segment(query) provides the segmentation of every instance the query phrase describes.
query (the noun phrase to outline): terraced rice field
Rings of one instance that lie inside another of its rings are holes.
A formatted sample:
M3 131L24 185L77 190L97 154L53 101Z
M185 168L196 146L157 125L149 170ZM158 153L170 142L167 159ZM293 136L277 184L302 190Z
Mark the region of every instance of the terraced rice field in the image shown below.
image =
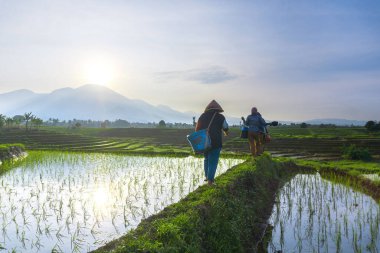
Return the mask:
M158 212L168 205L178 201L203 183L202 159L190 156L185 158L157 156L162 155L188 156L191 152L185 137L193 129L119 129L68 131L26 131L22 129L1 129L0 134L0 143L23 143L31 154L22 165L3 174L0 181L0 223L3 227L0 249L6 244L6 250L20 249L25 252L40 252L46 249L56 252L85 252L105 244L108 240L116 238L137 225L142 219ZM357 210L359 205L369 202L358 195L346 197L352 191L348 188L340 189L325 183L319 178L310 178L293 181L289 185L296 188L284 187L284 194L279 194L271 221L274 227L271 244L267 251L288 250L301 252L307 248L315 251L346 252L347 240L360 251L364 249L378 249L379 214L378 203L371 203L368 208L377 212L370 212L370 224L363 229L355 224L348 224L348 220L358 220L349 216L348 211ZM328 134L320 136L308 136L301 138L296 133L292 138L280 132L265 148L275 156L287 156L318 159L341 159L341 148L345 145L355 144L360 147L368 148L375 157L379 158L380 150L380 139L375 136L366 136L361 132L355 136L339 134L333 138ZM240 131L233 129L225 139L223 153L247 156L249 152L247 141L239 138ZM338 227L328 226L339 213L325 213L316 209L331 200L332 211L347 209L345 216ZM321 218L325 219L320 229L304 231L301 225ZM221 173L243 160L235 159L224 159L217 172ZM104 153L137 154L150 154L154 157L135 157ZM284 227L291 227L292 238L285 238L290 232L285 232ZM371 171L370 179L377 180L378 174ZM360 235L371 235L371 240L362 240ZM329 199L322 199L330 191L334 195ZM283 226L288 219L297 223ZM315 241L319 242L317 247L309 247L308 242L311 246ZM322 164L323 162L309 160L305 162ZM311 191L327 185L324 189L316 192ZM312 234L307 238L302 237L306 233ZM315 200L320 202L312 203L305 200ZM344 195L343 201L336 197ZM64 150L79 151L65 153ZM305 193L312 194L305 199ZM292 198L292 193L300 193ZM96 201L105 201L99 205ZM289 218L292 212L295 218ZM341 204L346 206L334 208ZM310 219L315 214L320 215Z
M359 147L368 148L371 153L375 155L380 155L380 139L373 138L361 139L347 138L343 139L337 138L306 138L299 139L295 138L291 139L287 138L283 139L278 139L274 138L270 143L266 144L266 150L270 152L275 156L283 156L303 158L332 159L340 159L342 152L342 146L354 144ZM233 141L227 142L224 147L228 150L235 150L235 152L247 152L248 146L246 140L236 139Z
M101 152L130 153L153 153L174 153L180 155L189 154L190 150L189 147L181 147L165 144L158 143L149 138L120 138L98 137L89 136L73 133L74 134L44 131L30 131L26 132L19 129L14 129L0 132L0 143L23 143L28 150L63 150L78 151Z
M131 128L124 128L122 129L98 129L86 131L86 129L79 131L48 131L42 130L38 131L34 130L27 132L22 129L3 129L0 133L0 143L21 143L25 144L27 149L34 150L62 150L123 153L159 153L166 154L187 155L192 152L185 137L194 130L190 129L153 129ZM271 142L266 145L266 150L270 152L275 156L296 157L310 159L337 159L341 158L341 150L344 145L354 144L360 147L368 148L371 153L376 156L380 156L380 136L371 136L362 131L354 130L349 134L348 130L336 131L336 137L331 137L335 131L324 133L320 132L315 133L308 131L309 135L304 135L304 139L299 137L307 130L301 129L297 130L291 129L275 131L275 128L270 130L274 137ZM229 136L225 137L223 153L227 153L244 155L249 154L249 147L246 139L239 138L241 132L237 129L231 129Z

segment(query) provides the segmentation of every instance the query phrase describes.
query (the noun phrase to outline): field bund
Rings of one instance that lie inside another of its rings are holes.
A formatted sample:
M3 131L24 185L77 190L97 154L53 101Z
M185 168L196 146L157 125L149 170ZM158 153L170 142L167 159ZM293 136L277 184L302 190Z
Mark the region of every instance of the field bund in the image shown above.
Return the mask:
M24 145L20 144L1 144L0 147L0 166L4 163L16 161L16 160L21 159L26 156L25 148Z

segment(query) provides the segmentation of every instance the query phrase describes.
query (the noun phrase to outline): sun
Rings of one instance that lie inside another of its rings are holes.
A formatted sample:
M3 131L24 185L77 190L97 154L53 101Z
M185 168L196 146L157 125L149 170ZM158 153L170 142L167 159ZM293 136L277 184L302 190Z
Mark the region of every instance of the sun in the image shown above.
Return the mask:
M107 86L111 83L115 76L115 73L113 65L111 62L101 58L96 58L94 59L88 60L84 65L84 70L83 70L85 82L87 83L100 85Z

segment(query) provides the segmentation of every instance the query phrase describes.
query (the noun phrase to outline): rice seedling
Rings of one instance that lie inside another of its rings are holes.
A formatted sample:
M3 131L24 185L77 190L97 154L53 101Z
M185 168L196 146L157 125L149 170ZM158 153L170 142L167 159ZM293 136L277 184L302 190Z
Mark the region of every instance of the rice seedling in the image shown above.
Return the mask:
M203 183L203 160L195 157L180 158L127 156L107 154L97 154L54 152L42 152L32 152L17 168L0 175L0 227L3 233L0 239L3 245L7 250L14 249L18 252L84 252L98 247L137 226L141 220L161 211L164 207L178 201ZM238 159L221 159L218 167L217 176L232 166L243 161Z
M280 190L277 197L279 203L276 203L269 221L273 226L271 243L270 241L268 248L268 252L275 252L279 250L283 252L368 252L377 252L380 247L380 238L379 233L380 225L379 221L380 213L380 208L378 203L368 196L354 191L346 186L332 183L321 178L319 174L315 175L297 175ZM289 204L289 200L293 200L294 204Z

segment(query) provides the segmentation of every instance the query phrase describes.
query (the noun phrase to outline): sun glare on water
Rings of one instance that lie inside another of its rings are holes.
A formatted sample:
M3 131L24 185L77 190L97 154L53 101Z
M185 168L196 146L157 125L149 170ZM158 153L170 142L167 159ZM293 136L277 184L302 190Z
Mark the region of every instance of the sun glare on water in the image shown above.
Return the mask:
M106 208L110 201L110 195L109 191L106 188L102 187L98 187L93 193L93 199L95 204L98 209L104 209Z

